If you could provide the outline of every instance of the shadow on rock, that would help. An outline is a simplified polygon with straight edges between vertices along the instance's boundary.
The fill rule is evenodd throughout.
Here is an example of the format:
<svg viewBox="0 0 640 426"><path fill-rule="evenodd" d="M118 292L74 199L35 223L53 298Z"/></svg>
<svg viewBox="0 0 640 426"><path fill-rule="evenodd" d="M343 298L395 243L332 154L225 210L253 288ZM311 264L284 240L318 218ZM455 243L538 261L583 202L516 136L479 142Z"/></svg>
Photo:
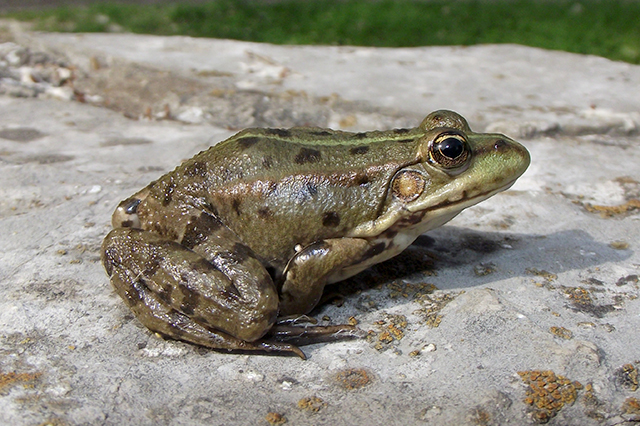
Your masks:
<svg viewBox="0 0 640 426"><path fill-rule="evenodd" d="M632 255L632 251L615 249L608 245L597 241L584 230L568 230L546 235L520 234L497 232L482 232L456 227L447 226L421 236L407 249L399 255L383 263L376 265L348 280L328 287L326 294L337 293L345 297L357 293L399 283L431 283L436 290L462 290L514 277L537 276L547 280L566 271L589 268L608 262L626 260Z"/></svg>

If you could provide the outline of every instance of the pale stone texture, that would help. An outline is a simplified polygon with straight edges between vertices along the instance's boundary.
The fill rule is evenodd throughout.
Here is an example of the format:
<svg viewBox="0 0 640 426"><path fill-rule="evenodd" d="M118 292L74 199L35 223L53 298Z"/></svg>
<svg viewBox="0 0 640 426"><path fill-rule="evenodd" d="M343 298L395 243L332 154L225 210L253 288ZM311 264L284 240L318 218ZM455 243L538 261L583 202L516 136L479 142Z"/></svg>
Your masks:
<svg viewBox="0 0 640 426"><path fill-rule="evenodd" d="M637 416L623 401L640 397L627 364L640 368L639 209L594 211L594 206L632 206L640 197L639 110L640 67L597 58L512 45L402 49L273 46L222 40L116 35L35 34L16 32L16 45L2 47L0 109L0 424L266 425L269 412L285 416L289 424L340 425L369 424L491 424L518 425L534 423L519 371L548 370L583 384L573 405L562 407L549 425L621 425ZM437 108L452 108L468 118L474 128L501 130L521 139L532 154L532 166L512 189L462 213L448 225L430 233L402 255L342 285L344 304L323 306L313 314L341 324L353 316L371 338L306 346L307 362L294 357L219 353L156 337L140 325L114 293L99 262L99 247L116 203L197 152L248 125L326 125L354 130L416 125L423 116ZM299 400L318 397L327 404L315 412L298 407ZM4 58L21 47L23 59Z"/></svg>

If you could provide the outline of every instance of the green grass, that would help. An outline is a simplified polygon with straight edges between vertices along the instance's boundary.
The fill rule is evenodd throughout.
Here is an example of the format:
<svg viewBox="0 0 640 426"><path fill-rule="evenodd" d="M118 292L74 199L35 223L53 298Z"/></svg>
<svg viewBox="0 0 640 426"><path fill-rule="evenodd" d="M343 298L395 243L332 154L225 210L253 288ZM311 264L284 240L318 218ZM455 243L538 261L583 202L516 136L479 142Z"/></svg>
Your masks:
<svg viewBox="0 0 640 426"><path fill-rule="evenodd" d="M119 31L165 35L179 34L200 37L226 38L283 44L317 44L397 47L402 46L471 45L485 43L512 43L600 56L640 64L640 1L610 0L551 1L547 0L495 0L421 1L383 0L375 1L339 0L283 1L268 4L243 0L220 0L201 4L186 4L174 3L150 6L100 3L84 7L63 7L37 12L11 13L12 17L36 22L37 28L52 31L96 32Z"/></svg>

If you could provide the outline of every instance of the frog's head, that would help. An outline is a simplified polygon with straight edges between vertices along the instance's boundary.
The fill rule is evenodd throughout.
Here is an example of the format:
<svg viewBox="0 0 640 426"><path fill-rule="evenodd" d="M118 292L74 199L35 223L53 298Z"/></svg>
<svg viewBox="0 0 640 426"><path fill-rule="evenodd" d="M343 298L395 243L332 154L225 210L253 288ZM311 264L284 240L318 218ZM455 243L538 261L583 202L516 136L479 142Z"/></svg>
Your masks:
<svg viewBox="0 0 640 426"><path fill-rule="evenodd" d="M465 118L454 112L442 110L433 112L422 121L420 128L424 133L417 146L417 163L398 171L394 177L391 186L393 202L405 212L406 225L419 223L422 232L436 227L449 220L462 210L510 187L527 168L530 162L530 156L527 150L519 143L501 134L472 132Z"/></svg>

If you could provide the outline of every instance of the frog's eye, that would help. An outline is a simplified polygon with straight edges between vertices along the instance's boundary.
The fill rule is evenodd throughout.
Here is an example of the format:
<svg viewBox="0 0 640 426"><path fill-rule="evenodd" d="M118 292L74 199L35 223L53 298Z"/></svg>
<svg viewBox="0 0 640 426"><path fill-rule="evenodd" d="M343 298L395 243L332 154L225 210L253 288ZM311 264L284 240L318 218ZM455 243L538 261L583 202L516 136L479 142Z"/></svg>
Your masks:
<svg viewBox="0 0 640 426"><path fill-rule="evenodd" d="M429 149L430 160L437 165L443 168L450 169L458 168L466 164L470 154L470 149L464 137L458 134L444 133L435 138Z"/></svg>

